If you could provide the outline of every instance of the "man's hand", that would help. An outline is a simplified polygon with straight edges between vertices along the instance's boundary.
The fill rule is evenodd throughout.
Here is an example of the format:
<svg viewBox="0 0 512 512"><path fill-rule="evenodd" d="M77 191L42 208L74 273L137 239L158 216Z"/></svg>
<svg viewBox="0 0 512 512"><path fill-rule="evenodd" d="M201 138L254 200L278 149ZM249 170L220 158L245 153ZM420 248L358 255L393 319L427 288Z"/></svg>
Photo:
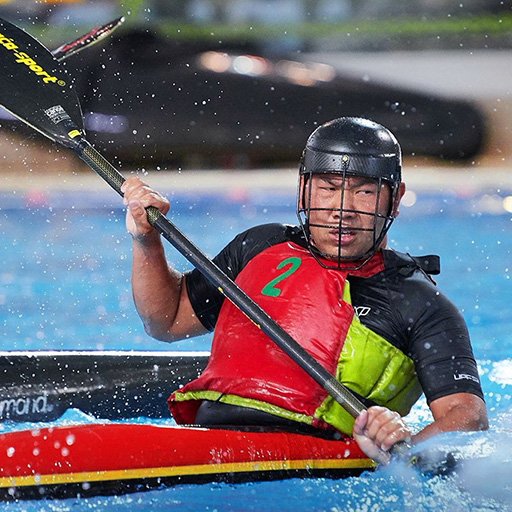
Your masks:
<svg viewBox="0 0 512 512"><path fill-rule="evenodd" d="M150 187L137 177L131 177L124 182L121 189L124 195L123 203L127 206L126 225L128 231L136 241L144 245L151 242L153 238L157 236L157 233L148 221L145 208L149 206L154 206L164 215L169 211L170 205L168 200Z"/></svg>
<svg viewBox="0 0 512 512"><path fill-rule="evenodd" d="M364 453L374 460L382 464L387 464L391 457L389 451L394 444L400 441L410 442L411 438L411 434L404 422L399 414L384 407L374 406L363 412L356 418L353 428L353 436Z"/></svg>

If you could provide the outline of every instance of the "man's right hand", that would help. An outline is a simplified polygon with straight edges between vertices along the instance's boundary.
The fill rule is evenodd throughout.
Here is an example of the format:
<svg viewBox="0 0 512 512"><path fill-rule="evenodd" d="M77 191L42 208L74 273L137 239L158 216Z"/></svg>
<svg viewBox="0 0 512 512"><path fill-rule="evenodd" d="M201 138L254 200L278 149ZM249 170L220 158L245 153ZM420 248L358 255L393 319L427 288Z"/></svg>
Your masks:
<svg viewBox="0 0 512 512"><path fill-rule="evenodd" d="M152 189L138 177L134 176L127 179L123 184L121 190L124 195L123 203L127 206L126 223L126 228L135 241L143 245L147 245L153 243L158 237L157 233L148 221L145 209L149 206L154 206L164 215L169 211L170 205L168 200L156 191Z"/></svg>

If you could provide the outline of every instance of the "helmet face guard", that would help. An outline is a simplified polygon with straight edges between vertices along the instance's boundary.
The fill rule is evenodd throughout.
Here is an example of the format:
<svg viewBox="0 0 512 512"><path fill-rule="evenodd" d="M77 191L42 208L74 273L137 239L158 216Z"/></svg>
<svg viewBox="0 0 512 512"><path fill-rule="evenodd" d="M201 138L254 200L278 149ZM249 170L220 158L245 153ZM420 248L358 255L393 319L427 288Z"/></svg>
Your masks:
<svg viewBox="0 0 512 512"><path fill-rule="evenodd" d="M361 268L379 249L398 211L401 179L401 159L400 148L394 136L382 126L367 120L356 118L341 118L318 128L311 136L304 151L300 168L297 198L297 215L311 253L323 267L341 270L355 270ZM346 196L352 179L370 183L376 189L375 200L365 209L355 209ZM335 204L331 200L325 205L314 202L312 197L315 180L334 178L339 189ZM335 250L325 253L317 247L312 230L320 239L325 234L338 239ZM352 233L361 240L361 246L356 250L347 251L343 246L342 237L348 233ZM356 218L357 222L346 220Z"/></svg>

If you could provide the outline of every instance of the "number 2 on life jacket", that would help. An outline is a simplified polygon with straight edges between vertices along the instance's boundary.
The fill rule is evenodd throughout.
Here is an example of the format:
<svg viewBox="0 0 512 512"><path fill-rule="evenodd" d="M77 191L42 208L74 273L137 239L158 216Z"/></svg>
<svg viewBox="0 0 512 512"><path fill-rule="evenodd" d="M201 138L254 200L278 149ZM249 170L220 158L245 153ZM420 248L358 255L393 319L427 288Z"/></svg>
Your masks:
<svg viewBox="0 0 512 512"><path fill-rule="evenodd" d="M263 295L274 297L278 297L281 293L281 289L275 286L280 282L288 277L296 271L300 267L301 263L301 259L297 257L290 257L285 259L278 264L276 268L279 270L286 266L290 265L286 270L275 278L265 285L261 291Z"/></svg>

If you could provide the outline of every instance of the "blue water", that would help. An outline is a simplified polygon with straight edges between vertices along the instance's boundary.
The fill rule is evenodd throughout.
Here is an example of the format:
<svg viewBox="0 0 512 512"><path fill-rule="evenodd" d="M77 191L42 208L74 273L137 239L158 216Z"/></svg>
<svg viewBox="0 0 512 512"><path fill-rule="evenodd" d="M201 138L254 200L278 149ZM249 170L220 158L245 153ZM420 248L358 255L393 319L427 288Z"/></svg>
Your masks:
<svg viewBox="0 0 512 512"><path fill-rule="evenodd" d="M145 510L216 511L380 511L485 511L512 510L512 291L511 284L512 216L501 207L508 192L491 190L479 195L459 197L455 192L437 195L418 192L415 206L404 207L390 234L389 245L415 255L434 253L441 254L442 274L436 278L439 286L462 311L469 326L491 420L490 433L448 434L435 442L444 448L454 446L466 460L465 470L448 479L427 477L397 464L376 473L343 480L303 480L235 485L217 484L198 486L183 486L126 496L54 501L40 501L0 505L0 509L19 511ZM0 198L0 250L3 256L0 271L0 335L3 350L44 349L204 350L209 348L210 336L169 345L151 339L145 334L133 306L130 291L130 241L124 226L124 217L114 193L108 190L90 195L46 191L26 194L3 193ZM206 254L213 255L238 232L257 223L277 221L295 223L293 194L266 194L261 191L248 191L241 195L177 194L167 191L172 200L172 219ZM407 418L413 429L419 429L429 421L428 407L422 400ZM69 411L56 424L85 422L92 420L78 411ZM190 268L187 262L169 246L168 256L179 269ZM31 425L4 425L3 430L28 427Z"/></svg>

